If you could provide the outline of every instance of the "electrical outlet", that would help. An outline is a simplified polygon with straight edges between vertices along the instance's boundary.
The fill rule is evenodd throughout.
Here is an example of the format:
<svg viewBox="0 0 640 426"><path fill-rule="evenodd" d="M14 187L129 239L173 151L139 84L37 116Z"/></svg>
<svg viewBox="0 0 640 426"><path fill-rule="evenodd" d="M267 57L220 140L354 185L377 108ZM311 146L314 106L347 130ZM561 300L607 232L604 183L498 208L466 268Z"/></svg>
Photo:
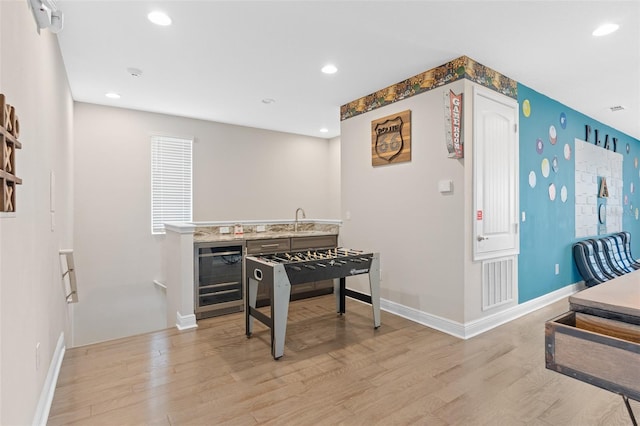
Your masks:
<svg viewBox="0 0 640 426"><path fill-rule="evenodd" d="M226 234L230 233L230 227L226 226L224 227L220 227L219 230L220 234Z"/></svg>
<svg viewBox="0 0 640 426"><path fill-rule="evenodd" d="M257 225L257 232L265 232L266 230L266 229L265 225Z"/></svg>
<svg viewBox="0 0 640 426"><path fill-rule="evenodd" d="M555 274L558 275L559 273L559 264L555 264Z"/></svg>
<svg viewBox="0 0 640 426"><path fill-rule="evenodd" d="M40 367L40 343L39 341L36 345L35 356L36 367L36 371L38 371Z"/></svg>

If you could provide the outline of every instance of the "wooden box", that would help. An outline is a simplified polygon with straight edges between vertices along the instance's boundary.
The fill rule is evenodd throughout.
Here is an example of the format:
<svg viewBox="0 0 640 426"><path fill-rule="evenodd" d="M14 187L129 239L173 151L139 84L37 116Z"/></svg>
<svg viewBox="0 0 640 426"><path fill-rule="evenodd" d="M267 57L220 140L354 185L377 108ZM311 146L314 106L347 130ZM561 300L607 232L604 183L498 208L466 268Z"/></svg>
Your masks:
<svg viewBox="0 0 640 426"><path fill-rule="evenodd" d="M635 400L640 400L640 325L608 319L579 312L570 311L545 323L545 355L547 368L604 389L627 396Z"/></svg>

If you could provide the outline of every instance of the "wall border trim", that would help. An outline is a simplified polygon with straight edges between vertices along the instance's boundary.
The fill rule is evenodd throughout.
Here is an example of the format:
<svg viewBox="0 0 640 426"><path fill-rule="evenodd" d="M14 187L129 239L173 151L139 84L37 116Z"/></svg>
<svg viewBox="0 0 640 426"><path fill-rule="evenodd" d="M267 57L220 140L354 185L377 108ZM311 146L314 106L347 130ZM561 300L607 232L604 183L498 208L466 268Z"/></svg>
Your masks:
<svg viewBox="0 0 640 426"><path fill-rule="evenodd" d="M342 121L396 102L440 87L446 84L462 79L466 79L517 100L518 82L466 56L462 56L447 63L419 74L360 98L341 106L340 115Z"/></svg>

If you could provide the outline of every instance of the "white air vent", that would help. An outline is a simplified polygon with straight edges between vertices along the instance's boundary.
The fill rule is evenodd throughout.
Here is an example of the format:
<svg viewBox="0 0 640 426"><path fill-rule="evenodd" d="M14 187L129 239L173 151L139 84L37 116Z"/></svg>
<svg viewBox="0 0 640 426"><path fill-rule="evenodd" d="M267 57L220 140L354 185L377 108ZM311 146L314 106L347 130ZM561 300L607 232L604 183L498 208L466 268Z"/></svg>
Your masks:
<svg viewBox="0 0 640 426"><path fill-rule="evenodd" d="M514 273L514 257L493 259L482 262L482 309L485 310L509 303L513 300L515 280Z"/></svg>

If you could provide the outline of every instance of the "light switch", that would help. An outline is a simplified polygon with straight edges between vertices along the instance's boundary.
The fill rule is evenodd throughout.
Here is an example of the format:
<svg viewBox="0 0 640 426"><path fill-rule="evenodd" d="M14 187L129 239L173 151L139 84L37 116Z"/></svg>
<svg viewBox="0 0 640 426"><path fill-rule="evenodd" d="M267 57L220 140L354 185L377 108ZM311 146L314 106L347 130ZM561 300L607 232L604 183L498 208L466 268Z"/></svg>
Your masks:
<svg viewBox="0 0 640 426"><path fill-rule="evenodd" d="M440 193L445 193L452 192L453 188L453 184L452 180L440 180L438 183L438 189Z"/></svg>

